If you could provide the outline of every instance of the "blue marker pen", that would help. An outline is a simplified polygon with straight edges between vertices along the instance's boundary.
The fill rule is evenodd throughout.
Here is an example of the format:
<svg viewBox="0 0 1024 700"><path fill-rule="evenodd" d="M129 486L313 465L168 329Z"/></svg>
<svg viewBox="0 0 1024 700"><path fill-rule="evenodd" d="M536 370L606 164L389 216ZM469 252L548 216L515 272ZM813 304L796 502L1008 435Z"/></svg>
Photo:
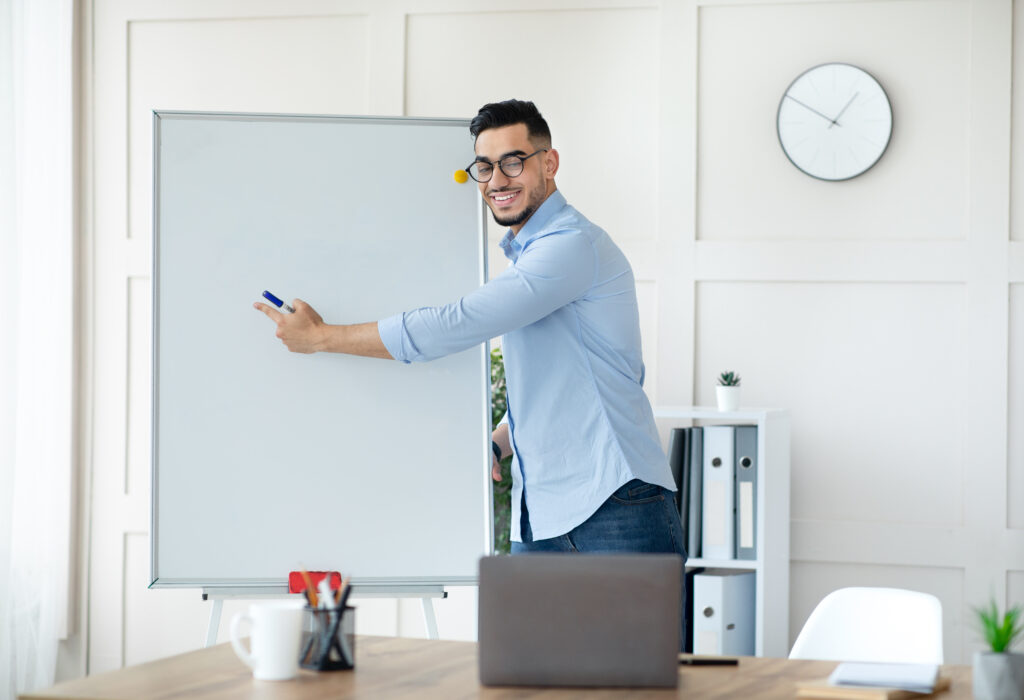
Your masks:
<svg viewBox="0 0 1024 700"><path fill-rule="evenodd" d="M294 313L295 310L289 305L285 303L270 292L265 290L262 295L280 309L282 309L290 313Z"/></svg>

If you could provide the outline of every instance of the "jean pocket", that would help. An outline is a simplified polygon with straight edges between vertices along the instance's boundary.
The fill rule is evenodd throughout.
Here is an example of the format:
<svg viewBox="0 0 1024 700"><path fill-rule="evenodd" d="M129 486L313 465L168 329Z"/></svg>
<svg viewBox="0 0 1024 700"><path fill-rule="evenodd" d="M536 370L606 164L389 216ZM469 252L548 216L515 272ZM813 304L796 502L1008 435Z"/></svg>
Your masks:
<svg viewBox="0 0 1024 700"><path fill-rule="evenodd" d="M664 500L663 488L657 485L644 482L638 479L633 479L622 486L612 494L611 500L624 505L638 505L660 501Z"/></svg>

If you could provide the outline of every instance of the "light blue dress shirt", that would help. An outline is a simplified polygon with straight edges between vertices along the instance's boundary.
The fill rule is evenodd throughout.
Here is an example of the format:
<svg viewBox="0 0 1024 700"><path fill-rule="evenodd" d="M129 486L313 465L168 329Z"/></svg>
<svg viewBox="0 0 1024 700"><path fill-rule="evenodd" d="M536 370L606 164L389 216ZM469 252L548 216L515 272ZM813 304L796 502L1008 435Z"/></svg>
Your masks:
<svg viewBox="0 0 1024 700"><path fill-rule="evenodd" d="M501 335L508 396L508 421L513 448L511 540L520 541L520 500L524 492L533 536L537 540L563 535L588 519L618 487L635 478L675 491L675 484L655 427L652 409L642 387L644 376L634 276L628 261L606 232L586 219L557 190L545 200L517 234L509 230L500 244L512 264L499 276L452 304L413 310L381 320L377 325L384 345L395 359L404 362L430 360L463 350Z"/></svg>

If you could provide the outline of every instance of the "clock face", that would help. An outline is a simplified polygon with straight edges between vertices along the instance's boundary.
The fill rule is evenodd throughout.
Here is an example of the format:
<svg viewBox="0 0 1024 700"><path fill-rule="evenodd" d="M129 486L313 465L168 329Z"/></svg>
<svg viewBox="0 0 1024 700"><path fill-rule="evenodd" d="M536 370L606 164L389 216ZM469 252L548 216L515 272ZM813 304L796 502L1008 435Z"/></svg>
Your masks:
<svg viewBox="0 0 1024 700"><path fill-rule="evenodd" d="M892 111L887 95L878 82L866 72L854 66L840 63L829 63L809 69L794 80L781 99L777 117L778 136L785 154L796 167L812 177L832 181L846 180L864 173L878 161L887 148L892 132Z"/></svg>

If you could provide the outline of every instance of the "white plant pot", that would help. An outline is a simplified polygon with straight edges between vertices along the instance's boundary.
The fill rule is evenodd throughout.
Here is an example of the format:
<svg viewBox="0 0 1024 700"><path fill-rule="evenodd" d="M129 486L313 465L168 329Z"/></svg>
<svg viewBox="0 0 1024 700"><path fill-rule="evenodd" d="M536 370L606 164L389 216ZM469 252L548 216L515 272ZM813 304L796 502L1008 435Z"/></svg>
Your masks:
<svg viewBox="0 0 1024 700"><path fill-rule="evenodd" d="M716 391L717 406L719 411L733 411L738 410L739 406L740 386L722 386L720 385L715 387Z"/></svg>
<svg viewBox="0 0 1024 700"><path fill-rule="evenodd" d="M974 654L972 671L973 685L973 693L975 700L1024 700L1024 654L1018 653L979 652Z"/></svg>

